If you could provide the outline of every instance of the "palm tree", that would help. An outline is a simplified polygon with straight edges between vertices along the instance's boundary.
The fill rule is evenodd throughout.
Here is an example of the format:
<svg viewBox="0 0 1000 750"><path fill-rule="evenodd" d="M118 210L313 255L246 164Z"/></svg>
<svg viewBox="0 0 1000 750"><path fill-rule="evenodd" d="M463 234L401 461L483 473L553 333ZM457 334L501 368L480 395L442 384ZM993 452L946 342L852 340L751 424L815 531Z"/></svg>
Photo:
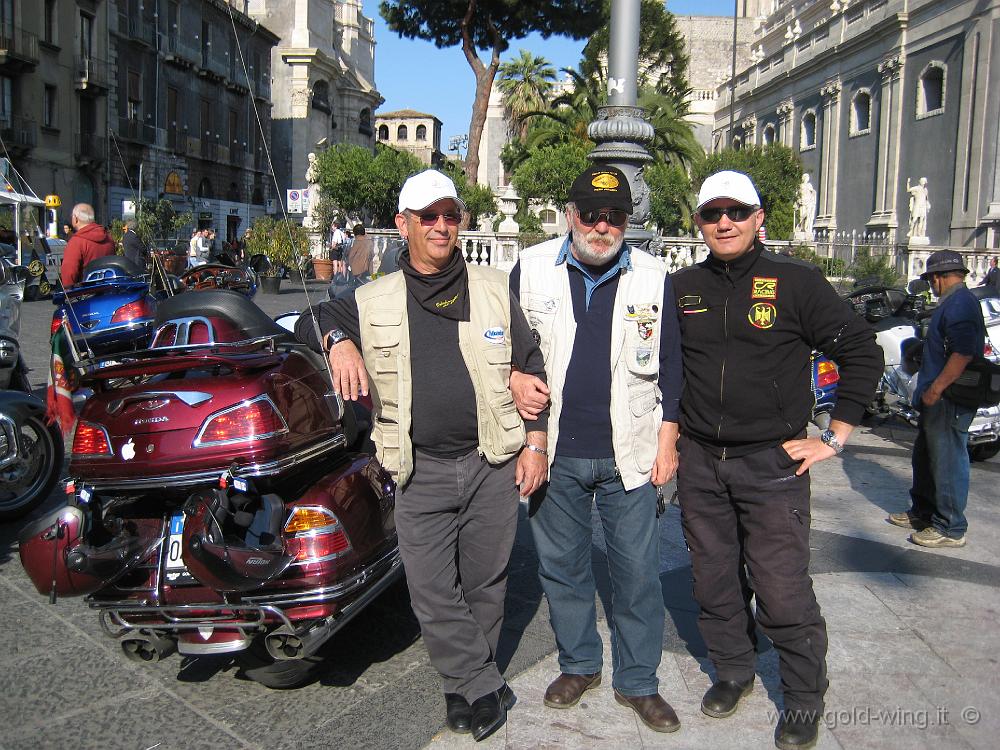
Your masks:
<svg viewBox="0 0 1000 750"><path fill-rule="evenodd" d="M511 61L500 65L498 85L513 135L523 138L527 128L523 118L527 113L544 109L547 105L555 77L555 70L545 58L537 56L526 50L521 49L518 57Z"/></svg>

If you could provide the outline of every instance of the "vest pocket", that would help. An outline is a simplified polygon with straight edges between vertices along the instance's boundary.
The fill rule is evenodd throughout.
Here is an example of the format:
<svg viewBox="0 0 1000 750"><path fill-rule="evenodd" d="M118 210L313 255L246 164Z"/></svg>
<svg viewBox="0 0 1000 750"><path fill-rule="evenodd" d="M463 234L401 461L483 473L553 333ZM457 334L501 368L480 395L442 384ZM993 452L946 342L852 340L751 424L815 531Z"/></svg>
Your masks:
<svg viewBox="0 0 1000 750"><path fill-rule="evenodd" d="M508 390L502 397L489 401L489 407L492 418L486 420L486 437L487 446L493 454L499 457L512 455L517 452L524 443L525 433L522 421Z"/></svg>
<svg viewBox="0 0 1000 750"><path fill-rule="evenodd" d="M495 393L509 392L509 377L511 366L511 347L507 345L484 346L483 355L487 364L494 372L484 378Z"/></svg>
<svg viewBox="0 0 1000 750"><path fill-rule="evenodd" d="M381 418L376 418L373 426L372 439L376 449L376 454L383 467L390 473L395 476L399 474L401 467L401 456L398 423Z"/></svg>
<svg viewBox="0 0 1000 750"><path fill-rule="evenodd" d="M657 409L658 399L656 387L645 383L638 387L629 389L629 408L631 416L631 435L632 451L636 467L642 474L651 470L656 457L659 426L656 421L659 414Z"/></svg>
<svg viewBox="0 0 1000 750"><path fill-rule="evenodd" d="M631 346L627 347L626 354L627 367L631 373L642 376L655 375L659 373L659 358L657 348L651 341L648 345Z"/></svg>

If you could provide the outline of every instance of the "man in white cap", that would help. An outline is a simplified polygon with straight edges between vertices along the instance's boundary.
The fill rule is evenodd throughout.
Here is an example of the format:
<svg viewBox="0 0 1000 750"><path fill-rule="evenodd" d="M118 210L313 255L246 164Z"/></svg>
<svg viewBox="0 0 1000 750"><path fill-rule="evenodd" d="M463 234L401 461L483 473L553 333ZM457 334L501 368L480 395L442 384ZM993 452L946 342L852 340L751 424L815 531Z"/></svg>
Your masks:
<svg viewBox="0 0 1000 750"><path fill-rule="evenodd" d="M810 465L839 455L871 399L882 370L882 356L870 328L844 304L815 266L767 251L757 236L765 216L755 186L745 174L724 170L707 178L700 189L695 220L711 253L707 260L672 275L681 329L685 387L681 401L678 482L683 528L691 556L695 598L700 605L699 628L718 675L702 701L702 712L716 719L731 716L753 685L755 670L755 628L759 625L778 650L784 706L775 734L776 747L793 750L815 745L826 688L826 628L809 578ZM838 398L830 426L820 437L806 437L813 402L810 351L821 350L839 366Z"/></svg>
<svg viewBox="0 0 1000 750"><path fill-rule="evenodd" d="M397 482L395 524L412 603L431 661L443 678L448 728L484 739L501 726L516 698L497 669L495 656L502 623L508 564L517 523L519 495L530 495L546 477L546 420L534 421L527 435L507 386L512 366L544 378L544 362L519 305L511 297L506 275L494 269L467 264L456 243L465 207L449 178L434 169L410 177L401 190L395 224L409 248L399 256L400 269L305 313L295 327L298 339L328 353L336 389L349 401L368 393L370 383L374 414L372 437L378 459Z"/></svg>

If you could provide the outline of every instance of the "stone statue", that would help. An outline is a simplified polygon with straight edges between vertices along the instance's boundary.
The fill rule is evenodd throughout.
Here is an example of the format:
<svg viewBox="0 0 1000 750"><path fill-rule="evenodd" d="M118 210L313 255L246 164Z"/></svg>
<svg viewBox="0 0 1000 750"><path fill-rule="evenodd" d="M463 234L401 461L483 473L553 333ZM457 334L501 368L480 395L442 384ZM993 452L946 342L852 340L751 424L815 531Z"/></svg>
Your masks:
<svg viewBox="0 0 1000 750"><path fill-rule="evenodd" d="M816 192L810 181L809 173L803 173L795 206L795 229L796 239L806 239L811 240L813 236L816 207Z"/></svg>
<svg viewBox="0 0 1000 750"><path fill-rule="evenodd" d="M321 193L318 183L319 178L317 166L317 157L315 153L311 152L307 155L308 162L308 166L305 174L305 178L307 182L309 199L306 214L302 225L308 229L314 227L315 223L315 213L320 201Z"/></svg>
<svg viewBox="0 0 1000 750"><path fill-rule="evenodd" d="M927 186L928 181L926 177L921 177L916 185L911 186L909 177L905 186L909 195L909 237L911 241L918 238L927 239L927 218L931 205L929 199L929 190Z"/></svg>

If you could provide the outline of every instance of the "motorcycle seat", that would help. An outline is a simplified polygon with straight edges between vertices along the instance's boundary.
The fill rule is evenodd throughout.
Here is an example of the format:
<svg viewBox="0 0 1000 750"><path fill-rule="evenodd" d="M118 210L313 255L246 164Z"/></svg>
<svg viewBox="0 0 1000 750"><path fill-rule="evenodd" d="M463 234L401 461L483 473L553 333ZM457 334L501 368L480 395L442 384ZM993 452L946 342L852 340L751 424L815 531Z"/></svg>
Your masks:
<svg viewBox="0 0 1000 750"><path fill-rule="evenodd" d="M295 341L290 334L275 322L262 310L244 295L230 290L209 290L180 294L158 303L156 317L156 328L161 326L172 320L195 317L216 318L226 321L246 339L250 339L272 336L282 343Z"/></svg>
<svg viewBox="0 0 1000 750"><path fill-rule="evenodd" d="M85 280L92 273L108 270L116 272L116 275L131 276L143 276L145 271L132 261L124 256L110 255L92 260L84 267L82 276Z"/></svg>

